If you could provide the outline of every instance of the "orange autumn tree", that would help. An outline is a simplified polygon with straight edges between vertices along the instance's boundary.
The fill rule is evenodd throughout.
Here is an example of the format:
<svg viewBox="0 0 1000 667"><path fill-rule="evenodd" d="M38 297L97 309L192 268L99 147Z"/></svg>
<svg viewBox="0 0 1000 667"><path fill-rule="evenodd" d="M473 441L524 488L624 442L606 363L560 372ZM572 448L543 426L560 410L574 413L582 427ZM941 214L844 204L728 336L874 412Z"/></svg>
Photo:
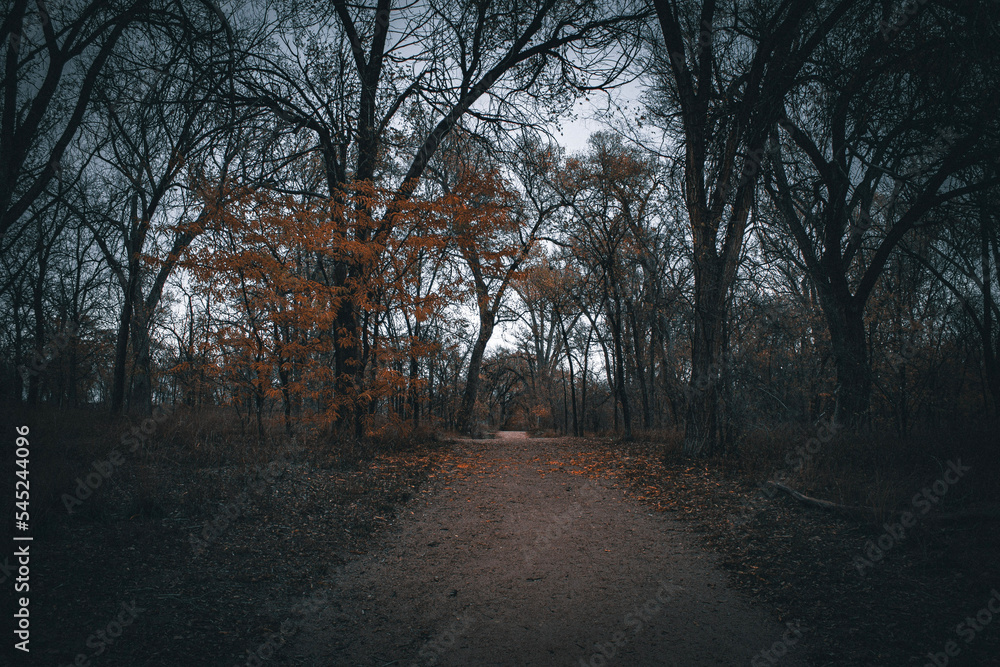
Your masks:
<svg viewBox="0 0 1000 667"><path fill-rule="evenodd" d="M447 270L448 237L439 229L430 229L425 225L409 225L404 236L394 239L395 251L386 253L383 261L380 302L396 306L384 309L384 328L387 341L397 341L395 345L385 344L381 346L382 353L372 356L372 368L382 368L381 377L391 381L393 391L385 398L395 401L392 416L415 427L420 425L426 401L425 394L430 388L429 377L432 367L429 362L443 350L443 342L434 330L434 322L448 322L448 307L460 297L460 287ZM414 203L413 207L423 222L431 222L433 205Z"/></svg>
<svg viewBox="0 0 1000 667"><path fill-rule="evenodd" d="M213 341L224 359L218 374L230 389L228 400L239 406L245 401L252 404L259 435L263 436L264 401L280 397L284 407L286 430L291 428L291 413L336 414L339 407L321 362L328 351L331 323L327 314L336 306L339 296L315 278L322 273L323 251L315 247L317 240L328 235L323 227L328 217L315 207L264 191L233 192L228 206L213 212L213 232L207 242L190 254L187 263L202 290L219 306L214 318Z"/></svg>
<svg viewBox="0 0 1000 667"><path fill-rule="evenodd" d="M354 414L363 431L370 427L380 400L420 385L399 372L398 358L414 359L433 352L433 346L392 335L399 310L425 312L441 299L429 292L412 294L413 273L424 268L418 259L440 252L441 236L420 231L426 204L393 203L398 232L374 243L353 241L342 233L344 220L354 229L372 229L376 217L383 216L391 196L362 185L336 199L305 202L264 190L233 193L227 208L213 212L213 231L208 241L189 256L187 263L202 288L227 309L216 314L215 343L227 361L220 375L232 389L229 400L253 410L259 434L263 435L264 410L267 399L282 400L286 430L290 430L293 414L325 428L344 421L343 416ZM352 383L338 385L334 374L336 349L345 345L358 347L360 354ZM353 333L338 329L335 316L347 298L354 304L360 325ZM345 282L332 275L345 256L368 271Z"/></svg>
<svg viewBox="0 0 1000 667"><path fill-rule="evenodd" d="M497 323L510 283L519 277L546 216L530 217L516 189L495 169L477 169L462 166L442 195L401 200L395 194L362 183L332 199L302 200L265 190L233 192L226 207L213 212L212 232L186 262L202 288L223 310L215 313L214 342L222 358L217 374L229 389L228 399L255 419L259 435L263 436L267 401L281 401L286 431L292 431L293 415L319 427L353 430L355 436L410 428L419 421L432 358L443 350L439 327L433 336L428 322L447 323L451 305L470 296L475 299L480 327L471 351L466 384L456 423L466 430L474 407L483 353ZM340 316L348 302L357 326L345 327ZM347 367L336 357L345 349L353 350ZM345 264L356 268L350 276L335 275ZM390 216L394 223L389 231L383 223Z"/></svg>
<svg viewBox="0 0 1000 667"><path fill-rule="evenodd" d="M455 277L442 270L446 262L449 239L439 225L442 202L436 200L400 199L397 194L386 191L361 203L372 219L380 221L366 245L371 252L355 265L366 267L361 279L350 283L360 333L358 340L347 344L357 348L357 370L350 384L357 389L354 411L364 432L380 435L408 430L419 423L427 379L420 377L420 368L429 369L428 360L442 350L442 341L428 334L427 324L430 319L447 319L447 309L460 293ZM383 222L391 217L393 225L388 229Z"/></svg>

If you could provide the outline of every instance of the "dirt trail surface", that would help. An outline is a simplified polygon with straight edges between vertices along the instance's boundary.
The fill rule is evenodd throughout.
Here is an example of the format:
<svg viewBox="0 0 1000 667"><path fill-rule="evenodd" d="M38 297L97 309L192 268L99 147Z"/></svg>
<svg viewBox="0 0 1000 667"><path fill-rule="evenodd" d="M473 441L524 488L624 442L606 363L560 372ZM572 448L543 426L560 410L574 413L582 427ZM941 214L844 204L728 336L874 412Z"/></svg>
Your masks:
<svg viewBox="0 0 1000 667"><path fill-rule="evenodd" d="M802 665L804 639L727 588L724 575L714 568L714 557L698 546L687 525L626 500L621 492L573 463L575 450L571 441L527 438L524 433L502 432L497 440L457 442L454 462L436 474L432 483L402 509L400 520L383 534L379 547L340 568L321 608L307 616L273 665L462 665L547 666L572 665L749 665L755 656L785 639L781 666ZM761 657L755 664L774 664Z"/></svg>

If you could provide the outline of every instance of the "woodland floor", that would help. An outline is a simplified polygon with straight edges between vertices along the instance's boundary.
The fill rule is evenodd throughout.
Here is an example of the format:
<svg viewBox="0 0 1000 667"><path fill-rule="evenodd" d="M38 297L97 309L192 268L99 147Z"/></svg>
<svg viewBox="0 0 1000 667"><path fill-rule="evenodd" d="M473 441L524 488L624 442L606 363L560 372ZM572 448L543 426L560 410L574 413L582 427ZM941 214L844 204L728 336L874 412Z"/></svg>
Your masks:
<svg viewBox="0 0 1000 667"><path fill-rule="evenodd" d="M80 654L92 665L743 665L781 639L788 621L805 632L783 658L755 662L769 665L923 665L951 639L961 648L951 665L1000 665L1000 622L985 623L967 644L954 627L980 610L1000 583L1000 538L992 525L917 526L869 572L860 575L851 561L881 531L776 497L744 506L754 484L706 464L664 461L653 445L614 445L606 440L519 438L506 434L502 439L431 445L347 465L305 461L283 464L281 476L263 486L230 468L186 470L176 466L157 470L157 502L143 503L125 516L75 516L37 536L33 549L32 661L17 664L70 665ZM189 540L222 506L250 490L237 518L196 553ZM135 607L135 620L121 629L114 624L124 604Z"/></svg>

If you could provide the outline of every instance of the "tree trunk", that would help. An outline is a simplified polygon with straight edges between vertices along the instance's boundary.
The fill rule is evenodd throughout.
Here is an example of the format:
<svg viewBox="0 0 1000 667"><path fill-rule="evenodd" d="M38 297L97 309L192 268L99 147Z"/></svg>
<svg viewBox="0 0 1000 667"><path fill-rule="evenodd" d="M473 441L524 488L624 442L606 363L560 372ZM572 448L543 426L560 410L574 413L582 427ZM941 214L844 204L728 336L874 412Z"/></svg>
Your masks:
<svg viewBox="0 0 1000 667"><path fill-rule="evenodd" d="M622 316L620 305L616 300L616 316L611 322L615 361L615 392L620 403L622 412L623 432L625 439L632 439L631 410L625 380L625 368L622 323Z"/></svg>
<svg viewBox="0 0 1000 667"><path fill-rule="evenodd" d="M265 435L262 417L264 405L264 396L259 388L254 391L255 413L255 421L257 430L258 442L263 443Z"/></svg>
<svg viewBox="0 0 1000 667"><path fill-rule="evenodd" d="M1000 249L995 228L991 226L985 203L980 210L980 255L981 276L980 283L983 300L983 314L980 335L983 348L985 377L990 396L992 400L991 411L994 418L1000 415L1000 365L997 360L1000 355L1000 336L994 340L994 326L993 313L994 299L992 289L993 279L991 267L991 253L997 270L1000 270Z"/></svg>
<svg viewBox="0 0 1000 667"><path fill-rule="evenodd" d="M81 318L78 315L75 319L71 343L68 347L67 354L67 377L66 394L67 404L72 408L77 408L79 400L77 384L79 362L76 343L77 336L79 336L80 322Z"/></svg>
<svg viewBox="0 0 1000 667"><path fill-rule="evenodd" d="M724 320L724 302L720 294L718 261L712 258L702 256L694 265L695 283L695 316L692 346L692 370L683 449L686 454L699 456L712 454L719 442L718 378L721 356L720 342Z"/></svg>
<svg viewBox="0 0 1000 667"><path fill-rule="evenodd" d="M589 354L593 330L589 329L584 349L581 384L581 411L583 415L587 415L587 394L588 384L589 362ZM585 422L581 421L579 435L583 436L585 428Z"/></svg>
<svg viewBox="0 0 1000 667"><path fill-rule="evenodd" d="M111 413L116 415L122 413L124 404L125 390L125 381L130 328L133 310L132 299L133 291L130 280L129 286L125 291L123 304L120 317L119 328L116 339L115 359L114 363L111 404Z"/></svg>
<svg viewBox="0 0 1000 667"><path fill-rule="evenodd" d="M845 426L854 427L864 427L867 423L872 387L872 381L863 316L863 308L856 305L857 298L848 295L838 298L833 289L814 277L819 297L819 302L827 322L836 371L838 387L835 420Z"/></svg>
<svg viewBox="0 0 1000 667"><path fill-rule="evenodd" d="M33 289L33 306L35 318L35 353L37 359L44 359L44 348L46 344L45 333L44 305L43 296L48 254L41 249L41 241L39 241L39 269L38 278ZM28 404L33 406L37 404L39 400L42 377L41 373L31 373L28 390ZM39 229L39 238L41 238L41 229ZM45 362L50 361L45 358Z"/></svg>
<svg viewBox="0 0 1000 667"><path fill-rule="evenodd" d="M407 403L408 416L412 420L414 428L418 427L420 422L420 401L418 385L419 373L419 364L416 356L411 355L409 361L409 375Z"/></svg>
<svg viewBox="0 0 1000 667"><path fill-rule="evenodd" d="M479 389L481 364L485 349L492 335L494 327L494 316L492 312L487 312L480 316L480 329L470 357L470 362L466 384L456 426L459 431L466 434L470 432L473 413Z"/></svg>
<svg viewBox="0 0 1000 667"><path fill-rule="evenodd" d="M611 360L611 355L609 355L608 348L603 336L598 335L598 339L605 363L605 374L609 389L613 396L617 397L617 385L612 370L614 367ZM619 412L617 398L612 402L613 410L613 429L616 433L619 427L618 418Z"/></svg>
<svg viewBox="0 0 1000 667"><path fill-rule="evenodd" d="M652 426L652 412L649 388L647 384L645 359L646 355L643 346L638 326L638 319L635 313L635 304L628 303L629 319L632 331L633 353L634 364L639 385L643 416L643 428L649 430Z"/></svg>
<svg viewBox="0 0 1000 667"><path fill-rule="evenodd" d="M334 373L335 377L334 386L337 424L342 427L352 423L356 435L360 424L361 412L358 400L361 360L358 315L354 296L351 292L350 284L359 278L361 271L356 267L348 267L346 262L339 262L334 271L335 285L340 288L342 296L334 325Z"/></svg>
<svg viewBox="0 0 1000 667"><path fill-rule="evenodd" d="M16 288L11 290L11 302L12 308L11 313L14 336L15 361L25 361L22 351L24 343L24 331L21 319L22 291ZM27 364L15 364L15 370L13 380L13 394L16 403L24 402L24 384L29 372Z"/></svg>
<svg viewBox="0 0 1000 667"><path fill-rule="evenodd" d="M565 436L569 431L569 411L567 382L565 373L562 373L563 397L563 425L562 432Z"/></svg>
<svg viewBox="0 0 1000 667"><path fill-rule="evenodd" d="M283 405L284 424L285 434L290 437L292 435L290 383L288 370L285 365L286 359L284 355L284 346L281 337L281 332L276 322L273 325L273 332L276 348L275 353L277 364L277 370Z"/></svg>
<svg viewBox="0 0 1000 667"><path fill-rule="evenodd" d="M572 349L568 340L568 336L563 321L559 318L560 329L562 334L567 356L569 371L569 379L571 395L572 421L573 435L578 437L582 435L579 426L577 410L577 400L575 384L575 377L572 353Z"/></svg>
<svg viewBox="0 0 1000 667"><path fill-rule="evenodd" d="M136 311L133 316L131 326L131 340L134 357L133 374L129 402L129 412L138 415L150 415L152 410L151 371L150 314L141 298L137 294L133 301Z"/></svg>

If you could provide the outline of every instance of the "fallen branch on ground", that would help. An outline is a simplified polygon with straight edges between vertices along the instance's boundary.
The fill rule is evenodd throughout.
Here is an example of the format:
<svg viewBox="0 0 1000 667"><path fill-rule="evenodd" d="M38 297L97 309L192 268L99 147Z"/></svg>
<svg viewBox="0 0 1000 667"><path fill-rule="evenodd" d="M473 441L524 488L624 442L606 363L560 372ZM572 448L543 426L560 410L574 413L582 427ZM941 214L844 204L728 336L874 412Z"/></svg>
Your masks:
<svg viewBox="0 0 1000 667"><path fill-rule="evenodd" d="M795 499L805 504L827 510L856 515L858 514L869 515L873 515L874 511L870 508L851 506L835 503L831 501L815 498L801 493L784 484L770 480L767 484L789 495Z"/></svg>
<svg viewBox="0 0 1000 667"><path fill-rule="evenodd" d="M769 485L785 493L804 504L830 511L834 511L857 516L877 517L877 512L872 508L845 505L805 495L780 482L768 481ZM926 515L920 515L921 519L936 521L950 521L954 522L972 520L1000 520L1000 505L984 505L947 513L930 513ZM892 515L900 515L905 511L892 511Z"/></svg>

